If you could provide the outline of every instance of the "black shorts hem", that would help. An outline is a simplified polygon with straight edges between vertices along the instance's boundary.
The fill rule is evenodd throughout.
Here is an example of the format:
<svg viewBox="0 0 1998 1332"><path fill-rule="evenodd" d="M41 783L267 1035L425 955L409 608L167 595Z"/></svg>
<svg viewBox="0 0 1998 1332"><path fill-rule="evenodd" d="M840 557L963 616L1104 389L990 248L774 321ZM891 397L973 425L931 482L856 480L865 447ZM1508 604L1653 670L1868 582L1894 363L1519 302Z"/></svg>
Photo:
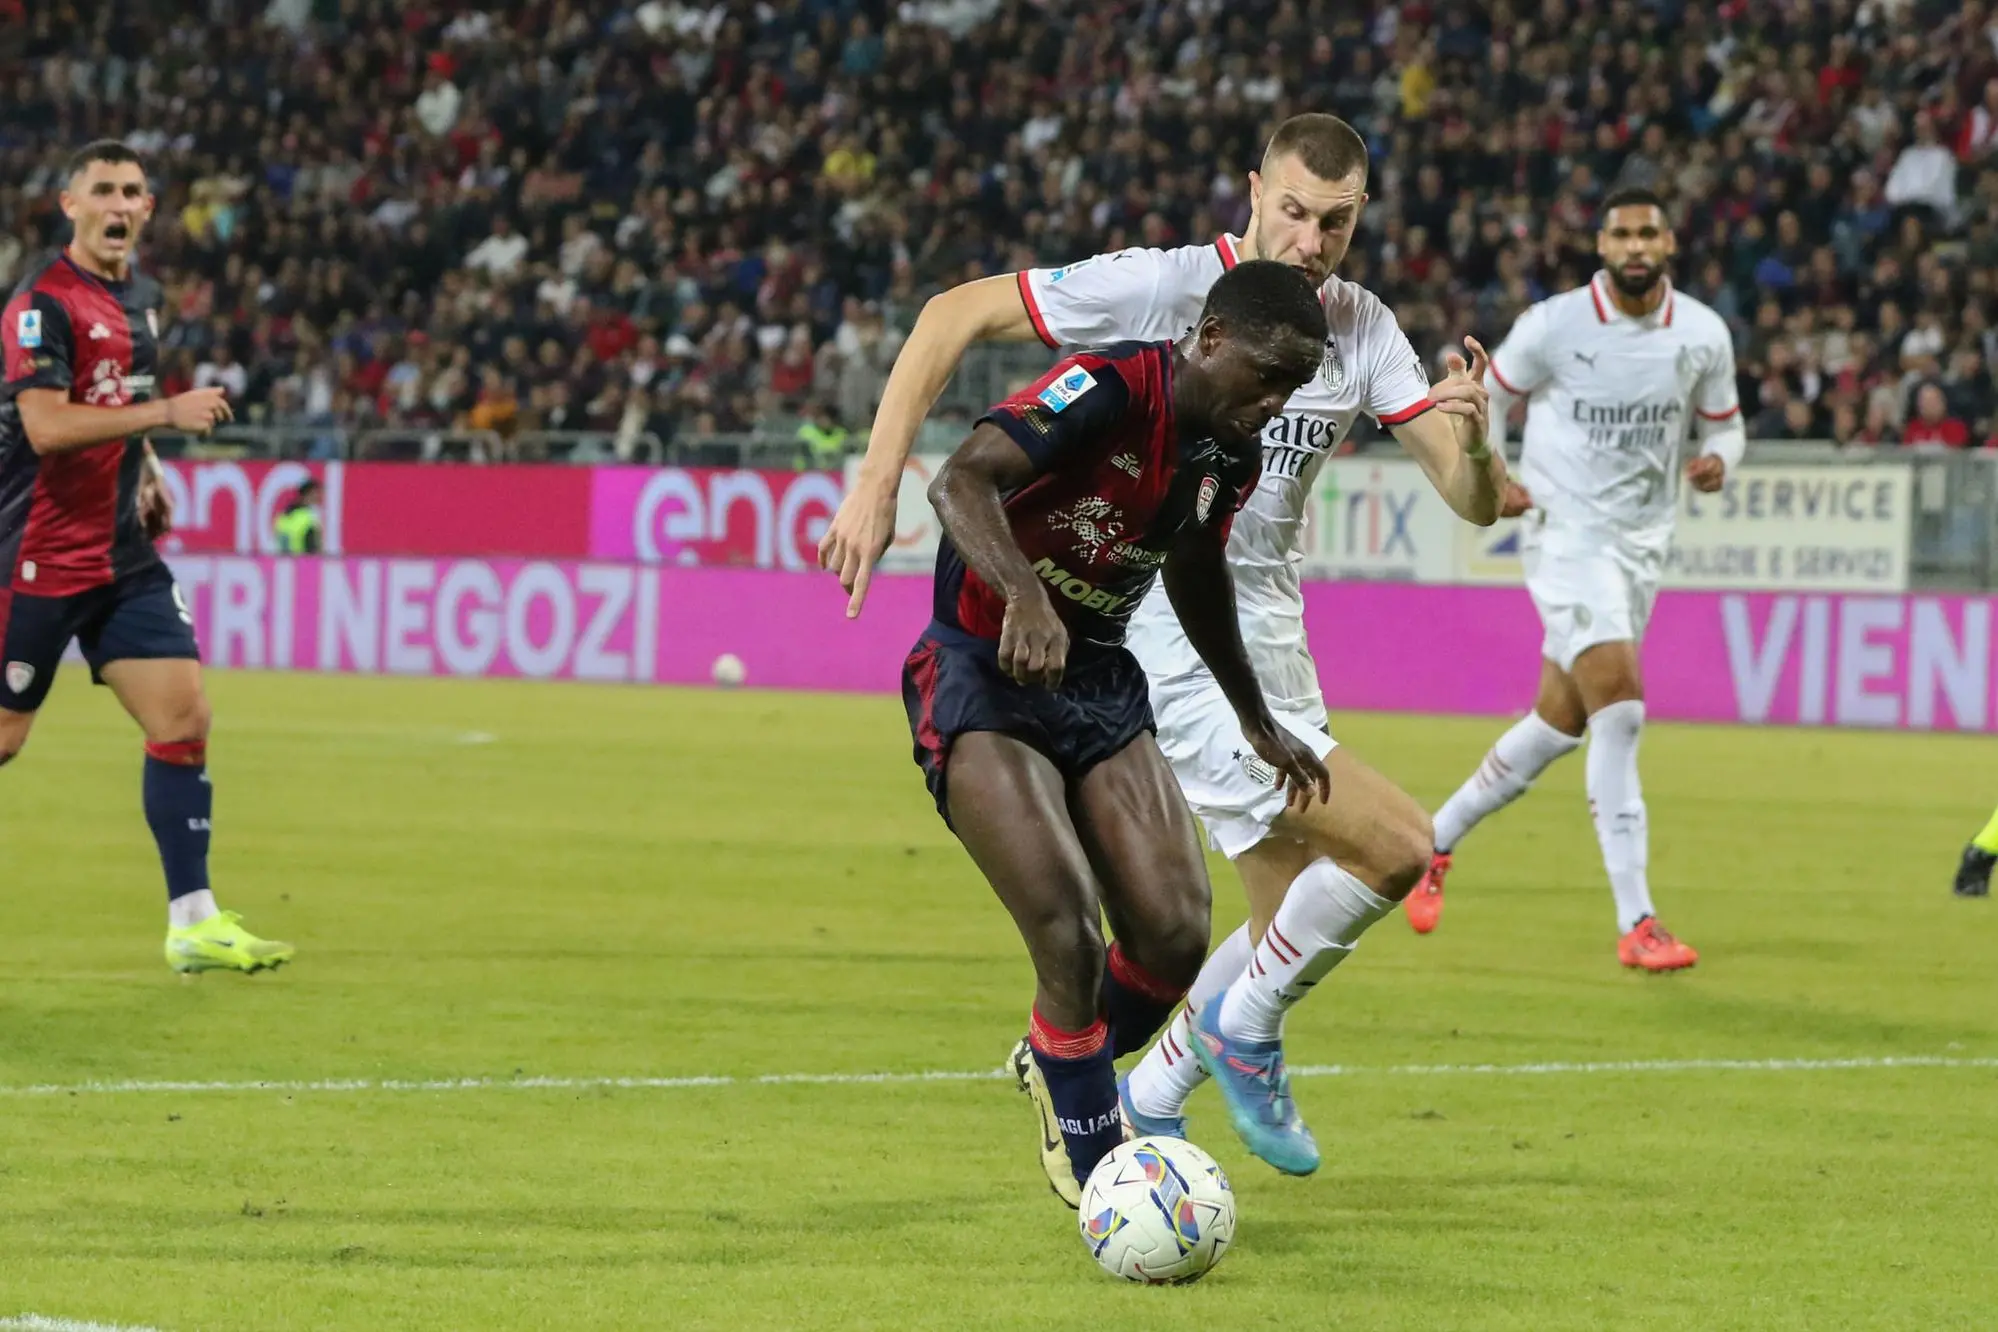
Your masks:
<svg viewBox="0 0 1998 1332"><path fill-rule="evenodd" d="M105 683L102 677L102 668L125 661L176 660L191 660L199 664L203 660L198 650L175 649L156 651L121 651L115 655L93 660L85 658L93 684L101 686Z"/></svg>
<svg viewBox="0 0 1998 1332"><path fill-rule="evenodd" d="M981 731L1008 736L1041 754L1071 783L1127 747L1140 735L1155 733L1146 679L1135 659L1121 647L1082 664L1054 690L1023 686L1005 675L997 665L996 644L949 630L924 634L904 663L903 694L914 746L912 751L941 817L949 827L948 763L957 737Z"/></svg>

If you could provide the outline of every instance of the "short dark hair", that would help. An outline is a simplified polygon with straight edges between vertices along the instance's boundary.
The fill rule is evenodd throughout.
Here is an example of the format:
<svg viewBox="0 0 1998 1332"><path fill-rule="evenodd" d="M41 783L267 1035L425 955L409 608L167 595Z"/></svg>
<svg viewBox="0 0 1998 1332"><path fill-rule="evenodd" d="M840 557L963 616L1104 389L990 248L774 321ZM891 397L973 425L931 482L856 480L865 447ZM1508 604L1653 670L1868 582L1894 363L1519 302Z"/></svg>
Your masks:
<svg viewBox="0 0 1998 1332"><path fill-rule="evenodd" d="M1338 117L1327 113L1305 113L1288 118L1277 128L1269 142L1263 158L1264 167L1281 156L1294 156L1313 176L1330 181L1340 181L1356 173L1364 177L1368 174L1369 156L1365 141L1351 125Z"/></svg>
<svg viewBox="0 0 1998 1332"><path fill-rule="evenodd" d="M1290 333L1321 343L1327 333L1327 317L1317 289L1301 270L1272 260L1244 260L1222 275L1209 290L1200 319L1217 318L1233 339L1273 340L1275 335Z"/></svg>
<svg viewBox="0 0 1998 1332"><path fill-rule="evenodd" d="M64 180L70 180L83 173L94 163L133 164L144 170L144 164L138 152L120 140L105 139L89 143L72 154L65 165Z"/></svg>
<svg viewBox="0 0 1998 1332"><path fill-rule="evenodd" d="M1613 191L1602 200L1598 213L1598 226L1606 225L1609 214L1616 208L1650 206L1658 209L1666 217L1669 226L1670 215L1662 198L1651 189L1640 187L1625 187Z"/></svg>

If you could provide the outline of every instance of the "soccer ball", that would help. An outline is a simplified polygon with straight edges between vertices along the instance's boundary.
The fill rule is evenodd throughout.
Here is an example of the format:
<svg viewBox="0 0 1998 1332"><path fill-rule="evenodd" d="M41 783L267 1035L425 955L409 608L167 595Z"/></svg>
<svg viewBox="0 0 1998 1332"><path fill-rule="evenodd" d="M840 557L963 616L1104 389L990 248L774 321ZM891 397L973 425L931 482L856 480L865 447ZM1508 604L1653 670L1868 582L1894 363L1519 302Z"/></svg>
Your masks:
<svg viewBox="0 0 1998 1332"><path fill-rule="evenodd" d="M1079 1230L1094 1259L1108 1272L1123 1279L1150 1284L1183 1284L1197 1280L1217 1265L1233 1239L1237 1210L1229 1180L1215 1161L1192 1143L1168 1137L1147 1137L1122 1143L1099 1163L1085 1185L1080 1206Z"/></svg>
<svg viewBox="0 0 1998 1332"><path fill-rule="evenodd" d="M716 684L725 687L733 687L741 685L746 680L746 667L741 658L732 653L724 653L715 660L712 669L712 677Z"/></svg>

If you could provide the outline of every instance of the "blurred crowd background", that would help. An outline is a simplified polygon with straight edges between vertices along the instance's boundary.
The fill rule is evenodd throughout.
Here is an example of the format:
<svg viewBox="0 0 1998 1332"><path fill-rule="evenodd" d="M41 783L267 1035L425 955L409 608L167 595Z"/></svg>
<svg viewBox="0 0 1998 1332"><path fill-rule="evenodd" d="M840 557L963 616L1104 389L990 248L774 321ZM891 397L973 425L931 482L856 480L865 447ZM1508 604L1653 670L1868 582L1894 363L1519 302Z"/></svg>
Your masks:
<svg viewBox="0 0 1998 1332"><path fill-rule="evenodd" d="M1343 274L1382 295L1426 357L1472 332L1494 346L1521 309L1593 272L1594 206L1610 188L1637 183L1666 194L1682 231L1676 279L1734 327L1751 436L1879 444L1997 444L1998 16L1982 1L1383 3L1366 0L909 0L427 2L423 0L0 0L0 276L11 286L40 249L61 242L59 162L84 140L120 136L147 153L159 203L142 262L166 287L167 388L223 383L247 419L274 425L477 429L524 442L538 432L583 430L674 445L756 430L799 442L799 460L825 462L861 444L894 354L928 295L968 279L1129 245L1199 244L1244 226L1249 173L1273 124L1300 110L1331 110L1356 124L1373 148L1372 200Z"/></svg>

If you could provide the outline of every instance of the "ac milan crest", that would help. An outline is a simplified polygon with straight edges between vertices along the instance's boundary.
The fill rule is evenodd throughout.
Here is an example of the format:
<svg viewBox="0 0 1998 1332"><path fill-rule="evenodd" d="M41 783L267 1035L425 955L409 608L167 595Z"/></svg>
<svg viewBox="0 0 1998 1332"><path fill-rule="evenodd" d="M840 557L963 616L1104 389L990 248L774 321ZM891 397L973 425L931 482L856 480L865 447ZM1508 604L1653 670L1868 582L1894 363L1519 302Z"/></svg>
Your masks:
<svg viewBox="0 0 1998 1332"><path fill-rule="evenodd" d="M1325 341L1320 371L1320 378L1327 390L1335 394L1343 392L1347 381L1347 371L1335 339L1329 335Z"/></svg>
<svg viewBox="0 0 1998 1332"><path fill-rule="evenodd" d="M25 694L35 679L36 670L31 664L19 661L7 662L4 673L5 682L9 690L15 694Z"/></svg>

